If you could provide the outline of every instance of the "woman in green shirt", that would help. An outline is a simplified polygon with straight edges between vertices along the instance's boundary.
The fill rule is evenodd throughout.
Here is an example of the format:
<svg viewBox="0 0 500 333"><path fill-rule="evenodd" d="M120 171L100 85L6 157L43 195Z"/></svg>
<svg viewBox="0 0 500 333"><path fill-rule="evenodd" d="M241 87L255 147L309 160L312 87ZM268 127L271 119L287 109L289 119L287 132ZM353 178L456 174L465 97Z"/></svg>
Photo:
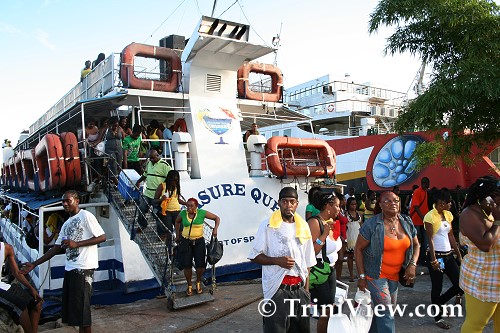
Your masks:
<svg viewBox="0 0 500 333"><path fill-rule="evenodd" d="M188 198L186 205L186 210L182 210L177 217L175 222L176 234L176 241L178 244L177 250L181 259L181 264L184 270L184 274L188 285L186 293L189 297L193 294L192 281L192 261L195 260L196 280L196 292L199 294L204 293L201 284L201 279L205 270L206 262L205 258L206 252L205 241L203 235L205 218L210 219L215 221L215 225L212 233L216 238L220 222L220 218L216 215L203 209L198 209L198 201L194 198ZM181 224L183 228L181 232Z"/></svg>

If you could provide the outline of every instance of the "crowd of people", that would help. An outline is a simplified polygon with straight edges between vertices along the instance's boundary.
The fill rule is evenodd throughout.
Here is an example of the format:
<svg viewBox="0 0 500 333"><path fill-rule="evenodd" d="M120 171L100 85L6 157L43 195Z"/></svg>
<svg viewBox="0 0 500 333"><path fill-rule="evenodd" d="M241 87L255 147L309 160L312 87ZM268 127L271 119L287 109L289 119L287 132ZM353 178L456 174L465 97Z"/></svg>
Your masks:
<svg viewBox="0 0 500 333"><path fill-rule="evenodd" d="M357 198L355 188L349 188L345 195L336 192L326 193L319 187L310 188L304 218L296 212L299 204L297 191L290 187L283 188L279 194L279 209L260 225L248 259L262 265L262 286L271 316L264 318L264 332L309 331L309 317L289 312L312 303L318 306L335 304L336 281L342 279L342 262L347 261L350 281L357 279L357 287L362 291L370 291L373 306L385 305L384 310L372 318L370 332L395 332L395 319L388 306L396 305L399 285L412 286L416 281L416 267L421 266L428 270L431 282L429 302L441 310L434 315L435 325L443 330L451 328L441 307L455 298L455 304L462 304L462 295L465 295L466 317L460 332L481 332L491 318L497 331L500 326L500 288L500 260L500 181L490 176L480 177L472 186L464 198L457 196L455 200L450 189L430 188L430 178L424 177L403 202L399 187L378 194L370 190ZM340 311L333 306L318 319L317 332L327 332L329 310ZM445 274L452 285L443 293L443 282ZM297 307L292 307L282 300L290 298L298 301ZM323 279L317 277L325 274Z"/></svg>
<svg viewBox="0 0 500 333"><path fill-rule="evenodd" d="M100 182L102 176L109 171L111 180L117 183L117 177L121 169L133 169L140 175L143 171L146 165L147 154L150 149L154 149L161 157L172 158L170 142L164 140L171 140L174 129L173 125L167 128L156 120L152 120L147 127L136 124L130 127L129 118L125 117L114 117L102 119L99 125L95 119L89 118L86 123L85 130L85 136L88 146L88 154L93 160L93 172L92 178L94 182Z"/></svg>

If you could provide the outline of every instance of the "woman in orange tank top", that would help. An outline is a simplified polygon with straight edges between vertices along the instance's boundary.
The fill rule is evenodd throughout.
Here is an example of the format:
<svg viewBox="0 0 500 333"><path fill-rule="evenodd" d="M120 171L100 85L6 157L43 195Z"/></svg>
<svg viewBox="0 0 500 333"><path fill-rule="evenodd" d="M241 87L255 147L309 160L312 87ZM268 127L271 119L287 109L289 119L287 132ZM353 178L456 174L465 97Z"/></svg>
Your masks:
<svg viewBox="0 0 500 333"><path fill-rule="evenodd" d="M408 216L399 215L399 199L397 195L390 191L382 193L379 200L381 213L365 221L359 231L359 235L355 247L355 260L359 275L358 288L363 291L369 289L374 306L381 304L386 307L381 316L373 316L371 331L382 332L395 332L395 323L394 318L390 313L389 306L396 306L399 277L399 273L402 267L406 267L404 277L406 283L413 283L415 279L416 261L419 254L419 246L416 230Z"/></svg>

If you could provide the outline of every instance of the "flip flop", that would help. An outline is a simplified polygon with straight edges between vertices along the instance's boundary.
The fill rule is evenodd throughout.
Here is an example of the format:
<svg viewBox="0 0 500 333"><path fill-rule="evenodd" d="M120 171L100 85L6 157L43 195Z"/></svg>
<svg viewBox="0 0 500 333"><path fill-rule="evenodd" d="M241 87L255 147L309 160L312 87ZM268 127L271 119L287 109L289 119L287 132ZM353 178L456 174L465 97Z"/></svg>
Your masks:
<svg viewBox="0 0 500 333"><path fill-rule="evenodd" d="M186 295L188 296L192 296L193 294L193 290L192 285L188 285L186 291Z"/></svg>
<svg viewBox="0 0 500 333"><path fill-rule="evenodd" d="M203 292L203 290L201 286L201 282L196 282L196 290L197 294L202 294Z"/></svg>
<svg viewBox="0 0 500 333"><path fill-rule="evenodd" d="M443 319L441 319L436 322L435 321L436 326L440 327L438 328L446 329L450 329L449 323L448 325Z"/></svg>

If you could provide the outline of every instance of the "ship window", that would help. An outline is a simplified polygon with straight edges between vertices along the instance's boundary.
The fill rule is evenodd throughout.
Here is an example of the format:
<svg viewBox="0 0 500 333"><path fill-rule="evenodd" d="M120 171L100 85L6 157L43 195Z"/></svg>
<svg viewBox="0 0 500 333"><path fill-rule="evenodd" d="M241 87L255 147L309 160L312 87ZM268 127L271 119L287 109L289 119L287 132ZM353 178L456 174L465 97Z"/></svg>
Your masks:
<svg viewBox="0 0 500 333"><path fill-rule="evenodd" d="M273 131L272 134L272 136L279 136L279 131Z"/></svg>
<svg viewBox="0 0 500 333"><path fill-rule="evenodd" d="M283 131L283 136L291 137L291 129L287 129Z"/></svg>
<svg viewBox="0 0 500 333"><path fill-rule="evenodd" d="M207 74L206 79L206 91L213 92L221 92L221 76L219 75Z"/></svg>

